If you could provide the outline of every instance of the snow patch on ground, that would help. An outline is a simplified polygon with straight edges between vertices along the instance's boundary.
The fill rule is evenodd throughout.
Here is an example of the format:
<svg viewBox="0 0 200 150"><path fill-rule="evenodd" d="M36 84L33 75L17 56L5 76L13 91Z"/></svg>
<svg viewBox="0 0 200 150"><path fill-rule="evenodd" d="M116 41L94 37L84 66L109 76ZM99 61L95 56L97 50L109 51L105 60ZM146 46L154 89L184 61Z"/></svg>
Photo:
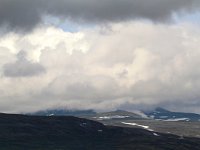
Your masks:
<svg viewBox="0 0 200 150"><path fill-rule="evenodd" d="M163 121L190 121L190 119L188 118L175 118L173 119L168 119Z"/></svg>
<svg viewBox="0 0 200 150"><path fill-rule="evenodd" d="M123 124L129 125L136 126L140 127L149 131L155 131L151 129L150 130L149 126L141 125L135 123L131 123L121 122Z"/></svg>
<svg viewBox="0 0 200 150"><path fill-rule="evenodd" d="M160 136L156 133L153 133L154 136Z"/></svg>
<svg viewBox="0 0 200 150"><path fill-rule="evenodd" d="M151 133L155 136L161 136L159 135L158 134L154 132L154 130L149 128L149 126L137 124L138 123L132 123L122 122L120 123L133 126L137 126L147 130L154 133Z"/></svg>
<svg viewBox="0 0 200 150"><path fill-rule="evenodd" d="M116 115L112 116L108 116L96 117L94 118L97 118L101 120L105 120L114 119L121 119L131 117L129 116L125 116Z"/></svg>
<svg viewBox="0 0 200 150"><path fill-rule="evenodd" d="M103 132L103 130L98 130L98 132Z"/></svg>
<svg viewBox="0 0 200 150"><path fill-rule="evenodd" d="M82 127L86 127L87 125L87 123L81 123L80 126Z"/></svg>
<svg viewBox="0 0 200 150"><path fill-rule="evenodd" d="M150 127L148 126L141 125L134 123L130 123L122 122L123 124L135 126L141 127L145 129L148 129Z"/></svg>

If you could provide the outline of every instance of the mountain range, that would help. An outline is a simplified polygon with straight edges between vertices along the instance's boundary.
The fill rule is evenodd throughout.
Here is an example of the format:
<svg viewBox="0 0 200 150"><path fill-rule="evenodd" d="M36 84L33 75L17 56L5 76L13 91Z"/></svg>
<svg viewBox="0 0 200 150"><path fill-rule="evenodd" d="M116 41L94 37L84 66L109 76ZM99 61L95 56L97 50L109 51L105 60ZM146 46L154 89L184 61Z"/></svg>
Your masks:
<svg viewBox="0 0 200 150"><path fill-rule="evenodd" d="M158 107L153 110L149 111L141 111L143 110L130 112L123 110L119 110L108 112L98 113L93 110L72 110L58 109L54 109L44 110L32 113L27 114L29 115L44 116L68 116L87 117L92 117L100 120L117 119L124 119L122 118L131 119L151 119L167 121L200 121L200 114L191 113L177 112L173 112L163 108Z"/></svg>
<svg viewBox="0 0 200 150"><path fill-rule="evenodd" d="M171 121L200 121L200 116L199 114L191 113L177 112L173 112L159 107L155 109L155 110L147 112L144 112L148 117L154 119L158 120Z"/></svg>

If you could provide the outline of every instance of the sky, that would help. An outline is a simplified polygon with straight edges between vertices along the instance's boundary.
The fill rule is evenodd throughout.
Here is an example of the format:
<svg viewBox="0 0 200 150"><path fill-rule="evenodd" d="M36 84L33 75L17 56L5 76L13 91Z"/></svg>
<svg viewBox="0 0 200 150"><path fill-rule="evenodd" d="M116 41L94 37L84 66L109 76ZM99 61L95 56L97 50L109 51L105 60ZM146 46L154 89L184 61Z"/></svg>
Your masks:
<svg viewBox="0 0 200 150"><path fill-rule="evenodd" d="M200 44L200 0L169 0L165 1L159 0L60 0L0 0L0 108L0 112L15 113L33 112L41 110L57 108L74 109L93 109L97 111L108 111L118 109L132 110L139 109L152 109L156 107L163 107L175 111L179 111L200 113Z"/></svg>

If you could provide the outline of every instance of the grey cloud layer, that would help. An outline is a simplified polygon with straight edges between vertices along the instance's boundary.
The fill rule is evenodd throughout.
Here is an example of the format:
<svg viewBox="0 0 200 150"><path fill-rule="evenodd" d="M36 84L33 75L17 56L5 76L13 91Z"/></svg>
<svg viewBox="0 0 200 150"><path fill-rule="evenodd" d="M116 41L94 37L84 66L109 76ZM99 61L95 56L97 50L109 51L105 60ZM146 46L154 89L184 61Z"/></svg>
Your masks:
<svg viewBox="0 0 200 150"><path fill-rule="evenodd" d="M173 13L178 12L188 11L195 10L199 9L200 2L197 0L169 0L165 1L157 0L100 0L62 0L25 0L0 0L0 25L7 25L13 29L29 30L35 27L39 23L41 22L44 15L51 15L65 19L70 19L74 21L91 22L101 23L112 22L116 22L137 19L143 18L152 20L157 22L170 20Z"/></svg>
<svg viewBox="0 0 200 150"><path fill-rule="evenodd" d="M26 53L24 51L20 51L17 55L18 60L14 63L9 63L4 65L4 75L8 77L26 77L38 75L45 72L45 68L41 65L37 63L32 63L28 61L25 57L26 57Z"/></svg>

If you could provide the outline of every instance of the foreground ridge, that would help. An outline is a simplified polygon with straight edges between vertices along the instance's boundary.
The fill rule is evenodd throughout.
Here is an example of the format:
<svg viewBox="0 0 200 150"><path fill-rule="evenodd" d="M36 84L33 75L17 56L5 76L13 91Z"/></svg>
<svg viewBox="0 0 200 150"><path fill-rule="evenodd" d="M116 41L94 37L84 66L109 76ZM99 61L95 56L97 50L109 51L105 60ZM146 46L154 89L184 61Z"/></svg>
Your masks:
<svg viewBox="0 0 200 150"><path fill-rule="evenodd" d="M28 149L41 150L56 150L54 149L64 150L68 149L69 150L112 150L130 150L134 149L147 150L165 150L172 149L195 150L199 150L200 144L200 139L196 138L188 138L167 134L156 133L152 134L152 132L147 130L122 127L106 126L98 122L80 118L67 116L36 116L16 115L0 114L0 146L2 149L17 150Z"/></svg>

